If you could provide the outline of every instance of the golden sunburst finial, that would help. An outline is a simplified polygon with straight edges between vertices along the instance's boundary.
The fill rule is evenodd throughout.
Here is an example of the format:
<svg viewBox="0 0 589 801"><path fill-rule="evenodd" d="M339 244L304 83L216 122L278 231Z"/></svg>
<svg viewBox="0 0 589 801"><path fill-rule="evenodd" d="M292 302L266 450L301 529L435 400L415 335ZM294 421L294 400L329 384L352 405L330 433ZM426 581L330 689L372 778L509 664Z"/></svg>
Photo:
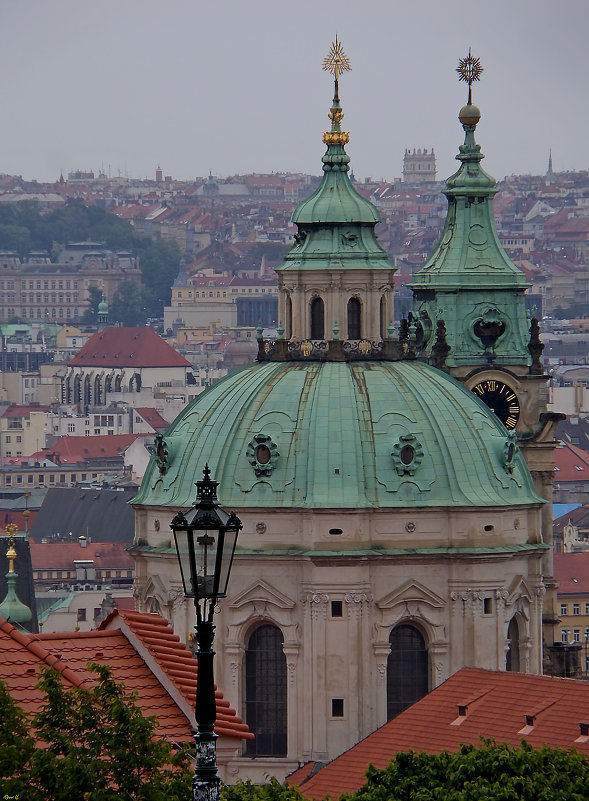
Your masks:
<svg viewBox="0 0 589 801"><path fill-rule="evenodd" d="M480 80L481 73L483 72L483 68L478 57L473 57L469 47L469 53L467 57L459 59L459 65L456 70L459 75L459 80L467 82L469 86L468 101L468 105L472 105L472 83Z"/></svg>
<svg viewBox="0 0 589 801"><path fill-rule="evenodd" d="M332 44L329 52L323 63L323 70L331 72L334 76L337 85L340 74L345 71L349 71L352 69L349 59L346 55L341 44L336 34L335 40Z"/></svg>

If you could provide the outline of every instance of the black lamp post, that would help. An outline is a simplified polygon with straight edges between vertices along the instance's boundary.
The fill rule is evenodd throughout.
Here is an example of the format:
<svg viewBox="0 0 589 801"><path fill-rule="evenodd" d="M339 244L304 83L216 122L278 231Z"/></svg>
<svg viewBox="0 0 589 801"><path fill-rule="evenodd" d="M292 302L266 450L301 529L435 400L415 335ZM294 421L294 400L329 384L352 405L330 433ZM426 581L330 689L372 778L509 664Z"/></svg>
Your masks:
<svg viewBox="0 0 589 801"><path fill-rule="evenodd" d="M213 647L214 634L213 615L217 599L225 596L238 533L242 528L242 523L235 513L226 511L219 505L216 493L218 482L210 479L208 463L204 469L204 479L197 482L197 496L194 506L185 514L179 511L169 526L173 531L186 596L194 599L197 619L196 634L198 648L196 653L198 670L195 717L197 722L196 741L196 767L193 779L193 801L217 801L220 793L220 781L217 770L214 726L216 716L213 664L214 652Z"/></svg>

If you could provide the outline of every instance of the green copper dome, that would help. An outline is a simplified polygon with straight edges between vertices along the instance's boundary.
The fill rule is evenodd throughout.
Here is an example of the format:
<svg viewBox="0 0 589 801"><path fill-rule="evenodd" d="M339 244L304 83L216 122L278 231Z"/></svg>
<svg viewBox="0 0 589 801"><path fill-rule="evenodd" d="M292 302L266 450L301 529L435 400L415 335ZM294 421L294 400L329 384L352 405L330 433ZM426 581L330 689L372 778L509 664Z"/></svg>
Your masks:
<svg viewBox="0 0 589 801"><path fill-rule="evenodd" d="M542 502L534 491L530 474L514 440L484 404L453 378L420 361L334 363L312 361L303 363L281 362L259 363L228 375L197 397L165 432L149 465L135 503L150 506L189 507L195 499L195 483L207 461L219 487L219 500L229 507L295 508L446 507L507 506Z"/></svg>

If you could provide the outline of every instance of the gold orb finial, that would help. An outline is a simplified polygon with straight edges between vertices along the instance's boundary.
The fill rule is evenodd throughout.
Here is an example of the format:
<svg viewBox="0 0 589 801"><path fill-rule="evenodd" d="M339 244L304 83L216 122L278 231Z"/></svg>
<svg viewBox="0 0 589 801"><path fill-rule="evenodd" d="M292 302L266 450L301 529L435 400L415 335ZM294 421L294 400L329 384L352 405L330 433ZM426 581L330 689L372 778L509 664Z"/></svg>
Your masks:
<svg viewBox="0 0 589 801"><path fill-rule="evenodd" d="M480 58L472 56L470 47L468 56L459 60L459 65L456 70L459 75L459 80L467 82L469 86L468 97L468 105L472 105L472 83L480 80L480 76L484 70L480 62Z"/></svg>

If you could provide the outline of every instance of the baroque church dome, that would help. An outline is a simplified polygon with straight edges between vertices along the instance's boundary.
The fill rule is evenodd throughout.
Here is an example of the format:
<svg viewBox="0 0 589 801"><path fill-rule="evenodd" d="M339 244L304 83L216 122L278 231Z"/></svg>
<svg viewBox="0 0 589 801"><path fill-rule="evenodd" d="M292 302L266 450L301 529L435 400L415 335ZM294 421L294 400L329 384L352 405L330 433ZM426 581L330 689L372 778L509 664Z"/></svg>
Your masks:
<svg viewBox="0 0 589 801"><path fill-rule="evenodd" d="M256 363L234 371L202 392L156 440L154 453L135 501L135 608L167 615L180 638L187 638L195 613L186 603L167 520L194 504L195 484L207 462L218 487L219 502L242 520L227 596L216 612L220 683L257 737L231 762L229 776L259 782L269 772L281 778L308 760L324 762L348 748L465 665L536 672L541 671L543 609L549 565L550 510L546 508L552 449L540 411L545 410L537 344L524 336L535 322L525 314L525 277L505 259L493 229L494 181L479 170L482 153L474 140L475 114L465 115L461 170L447 184L448 220L439 247L414 278L415 309L395 327L392 290L395 268L374 233L379 211L351 183L337 79L350 66L337 38L324 65L336 79L320 187L292 214L298 233L278 270L279 322L276 340L264 340L260 325ZM501 421L501 402L514 417L511 431ZM488 279L493 270L499 274L492 288Z"/></svg>
<svg viewBox="0 0 589 801"><path fill-rule="evenodd" d="M423 506L506 506L538 502L526 464L507 432L484 403L447 374L419 361L374 362L268 362L244 368L214 384L192 402L166 432L163 459L151 462L135 504L188 507L194 499L194 481L200 467L207 461L220 484L219 495L223 503L233 507L302 507L351 508Z"/></svg>

